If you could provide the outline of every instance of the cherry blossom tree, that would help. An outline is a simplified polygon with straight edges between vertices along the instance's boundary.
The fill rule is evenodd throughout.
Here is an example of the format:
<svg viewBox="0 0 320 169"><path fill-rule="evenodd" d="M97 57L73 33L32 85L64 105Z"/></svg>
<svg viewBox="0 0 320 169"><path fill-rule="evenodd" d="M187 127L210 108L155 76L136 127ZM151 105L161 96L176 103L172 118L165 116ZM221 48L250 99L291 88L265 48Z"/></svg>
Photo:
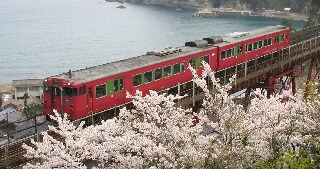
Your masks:
<svg viewBox="0 0 320 169"><path fill-rule="evenodd" d="M184 168L201 166L204 160L210 152L211 141L213 136L203 134L203 123L209 124L208 118L201 114L197 114L201 122L194 125L193 118L193 113L189 110L185 110L174 106L174 100L182 98L179 96L175 96L171 95L167 96L163 94L159 95L151 90L149 94L142 98L142 92L138 92L133 96L128 94L128 97L133 99L134 109L130 110L122 109L118 117L104 121L99 125L84 127L82 122L79 127L74 127L72 123L68 121L66 116L62 117L58 114L52 117L58 123L58 127L50 126L49 130L54 132L64 137L63 141L59 141L53 138L46 133L43 134L44 138L42 142L33 142L36 148L24 146L27 150L27 158L41 158L40 163L34 164L28 164L25 168L52 168L56 167L69 168L85 168L90 164L99 168L147 168L151 167L160 168Z"/></svg>
<svg viewBox="0 0 320 169"><path fill-rule="evenodd" d="M216 126L219 126L216 130L216 138L213 146L214 154L217 156L210 161L217 167L226 168L235 168L252 166L256 165L256 162L259 158L264 160L277 158L287 152L298 152L299 148L304 144L306 139L320 137L315 131L319 131L319 108L317 103L305 101L301 96L293 96L287 93L271 97L270 99L263 95L259 91L255 92L255 96L252 100L248 110L244 111L241 105L235 103L233 97L227 93L231 87L234 77L230 79L230 83L224 86L220 85L219 79L214 79L214 74L211 70L209 65L204 64L204 70L199 78L197 72L193 69L189 67L193 73L195 83L202 88L205 93L204 106L208 115L216 117ZM216 90L209 90L205 80L209 76Z"/></svg>
<svg viewBox="0 0 320 169"><path fill-rule="evenodd" d="M205 94L203 101L203 107L197 115L189 109L185 110L175 105L175 101L183 96L159 94L153 91L143 97L141 92L137 91L134 95L126 94L131 99L135 108L131 110L121 109L117 117L109 120L103 121L98 125L84 127L82 122L77 128L68 120L66 116L62 117L58 114L51 117L58 123L57 127L50 126L49 130L61 135L64 139L60 141L43 132L43 142L32 142L36 147L23 146L27 149L27 157L39 159L37 164L28 164L25 168L85 168L93 166L97 168L228 168L243 168L264 166L265 162L273 164L269 168L286 167L287 163L276 159L288 158L292 159L297 156L301 159L305 158L299 155L302 151L310 153L310 147L317 147L320 152L319 128L320 130L319 102L315 98L311 101L305 100L300 96L293 96L286 92L281 95L274 96L269 99L257 90L246 112L241 105L236 103L233 96L228 93L231 88L234 77L229 80L229 84L221 85L220 81L214 77L214 73L208 64L203 62L203 70L201 74L189 66L194 77L193 81L202 88ZM214 89L208 89L207 78L211 81ZM204 135L204 130L209 128L213 131L209 134ZM306 156L310 163L318 159ZM195 124L193 119L194 115L199 119L199 123Z"/></svg>

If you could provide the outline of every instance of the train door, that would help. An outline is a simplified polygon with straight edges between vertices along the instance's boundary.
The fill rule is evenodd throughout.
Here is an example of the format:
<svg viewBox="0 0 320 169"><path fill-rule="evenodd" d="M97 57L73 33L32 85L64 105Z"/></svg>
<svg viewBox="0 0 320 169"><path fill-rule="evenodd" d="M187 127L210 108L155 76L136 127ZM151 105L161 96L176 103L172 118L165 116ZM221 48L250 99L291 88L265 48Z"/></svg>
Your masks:
<svg viewBox="0 0 320 169"><path fill-rule="evenodd" d="M88 87L87 102L87 111L88 115L91 115L93 112L93 96L92 87Z"/></svg>
<svg viewBox="0 0 320 169"><path fill-rule="evenodd" d="M57 110L58 113L63 114L63 102L62 95L63 97L62 91L60 87L53 86L51 92L51 107L52 111L53 109Z"/></svg>
<svg viewBox="0 0 320 169"><path fill-rule="evenodd" d="M120 77L120 78L109 80L108 79L107 86L107 95L112 97L114 99L111 99L108 103L113 107L117 107L115 106L123 104L123 100L125 95L125 92L121 92L124 90L124 77Z"/></svg>
<svg viewBox="0 0 320 169"><path fill-rule="evenodd" d="M212 50L211 56L209 62L210 65L212 70L215 71L217 71L218 64L219 60L218 55L219 57L218 53L218 49L216 48L213 49L215 50Z"/></svg>

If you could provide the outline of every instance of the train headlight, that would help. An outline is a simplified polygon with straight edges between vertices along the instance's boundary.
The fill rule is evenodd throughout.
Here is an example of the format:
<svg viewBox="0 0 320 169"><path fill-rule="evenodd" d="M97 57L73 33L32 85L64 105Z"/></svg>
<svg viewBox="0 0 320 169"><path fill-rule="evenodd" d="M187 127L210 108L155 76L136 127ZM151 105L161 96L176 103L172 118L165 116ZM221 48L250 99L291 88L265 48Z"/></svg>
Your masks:
<svg viewBox="0 0 320 169"><path fill-rule="evenodd" d="M48 80L49 79L44 79L44 82L47 82Z"/></svg>
<svg viewBox="0 0 320 169"><path fill-rule="evenodd" d="M70 86L72 84L69 82L66 84Z"/></svg>

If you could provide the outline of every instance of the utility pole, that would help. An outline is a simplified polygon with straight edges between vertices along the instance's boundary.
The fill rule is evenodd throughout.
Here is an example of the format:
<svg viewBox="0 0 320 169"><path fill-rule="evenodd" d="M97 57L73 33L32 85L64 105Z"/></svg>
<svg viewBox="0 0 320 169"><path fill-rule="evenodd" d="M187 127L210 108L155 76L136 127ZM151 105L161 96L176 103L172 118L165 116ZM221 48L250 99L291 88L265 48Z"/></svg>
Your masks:
<svg viewBox="0 0 320 169"><path fill-rule="evenodd" d="M29 117L29 113L27 104L28 94L29 93L25 93L24 96L24 113L25 113L27 117Z"/></svg>

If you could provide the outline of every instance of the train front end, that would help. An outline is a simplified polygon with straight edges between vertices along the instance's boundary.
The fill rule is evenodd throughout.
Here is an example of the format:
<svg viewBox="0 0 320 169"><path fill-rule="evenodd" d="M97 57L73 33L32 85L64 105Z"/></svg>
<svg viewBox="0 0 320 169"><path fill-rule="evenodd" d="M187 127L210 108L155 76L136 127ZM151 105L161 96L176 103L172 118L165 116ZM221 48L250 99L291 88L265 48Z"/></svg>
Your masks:
<svg viewBox="0 0 320 169"><path fill-rule="evenodd" d="M68 119L73 120L75 120L79 118L77 112L79 108L83 107L83 106L78 106L78 102L84 102L78 99L78 97L80 93L78 92L83 92L83 84L80 82L75 81L61 78L57 77L51 77L53 78L48 78L44 79L43 83L44 89L43 95L44 101L44 113L48 116L53 115L53 111L55 110L60 114L64 114L65 112L68 116ZM84 107L86 105L87 104L83 103Z"/></svg>

